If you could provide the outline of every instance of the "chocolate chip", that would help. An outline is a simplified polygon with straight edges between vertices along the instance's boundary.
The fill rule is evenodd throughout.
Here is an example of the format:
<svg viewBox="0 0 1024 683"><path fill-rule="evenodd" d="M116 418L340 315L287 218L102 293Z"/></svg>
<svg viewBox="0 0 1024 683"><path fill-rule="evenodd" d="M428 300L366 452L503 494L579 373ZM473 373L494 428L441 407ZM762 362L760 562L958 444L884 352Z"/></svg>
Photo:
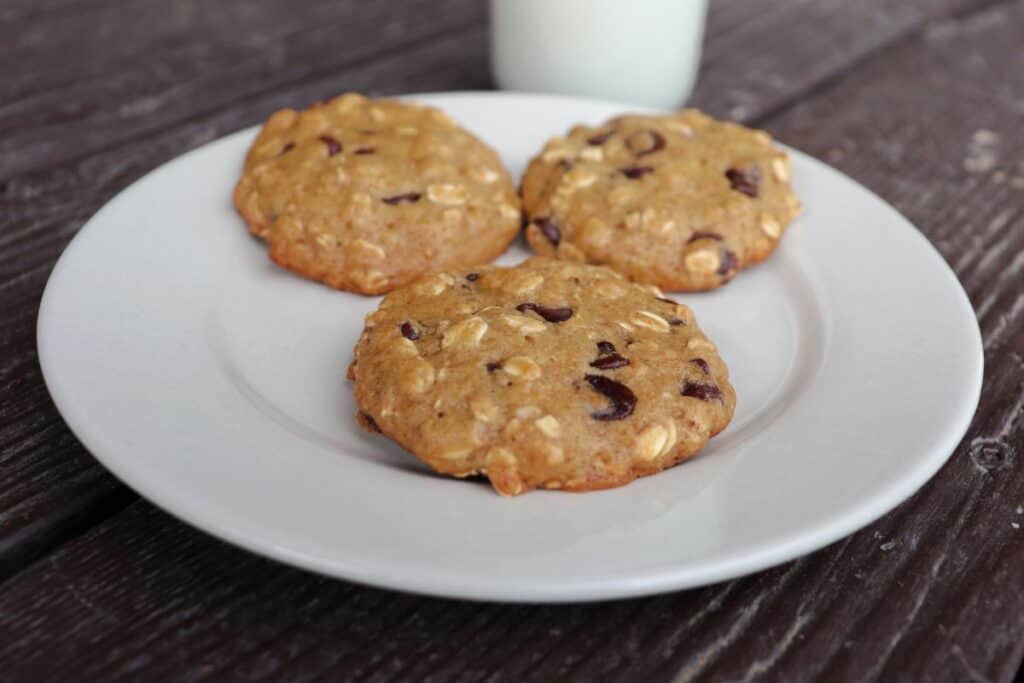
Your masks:
<svg viewBox="0 0 1024 683"><path fill-rule="evenodd" d="M735 273L738 263L736 256L731 250L725 249L723 253L720 265L716 272L719 276L729 276Z"/></svg>
<svg viewBox="0 0 1024 683"><path fill-rule="evenodd" d="M328 156L333 156L342 151L342 145L339 141L332 137L327 135L323 135L318 138L322 142L327 146Z"/></svg>
<svg viewBox="0 0 1024 683"><path fill-rule="evenodd" d="M295 142L289 142L284 145L278 155L282 155L292 150L295 146Z"/></svg>
<svg viewBox="0 0 1024 683"><path fill-rule="evenodd" d="M557 323L564 322L573 316L573 309L566 307L560 307L548 308L531 302L527 302L518 305L516 309L521 312L532 311L536 313L548 322Z"/></svg>
<svg viewBox="0 0 1024 683"><path fill-rule="evenodd" d="M598 341L597 346L599 358L589 364L593 367L603 370L613 369L627 365L629 365L629 360L617 353L613 343L606 341Z"/></svg>
<svg viewBox="0 0 1024 683"><path fill-rule="evenodd" d="M625 145L633 152L635 156L640 157L656 152L664 148L666 144L665 138L658 131L649 130L636 132L628 138Z"/></svg>
<svg viewBox="0 0 1024 683"><path fill-rule="evenodd" d="M723 400L723 396L718 386L713 383L700 381L696 382L685 381L680 389L683 396L695 398L705 401L718 400Z"/></svg>
<svg viewBox="0 0 1024 683"><path fill-rule="evenodd" d="M381 429L372 416L365 412L361 412L360 414L364 424L372 431L377 433L381 433Z"/></svg>
<svg viewBox="0 0 1024 683"><path fill-rule="evenodd" d="M653 168L649 166L634 166L630 167L626 167L618 169L624 176L630 179L639 179L648 174L653 172Z"/></svg>
<svg viewBox="0 0 1024 683"><path fill-rule="evenodd" d="M564 171L562 172L567 172L573 168L573 163L567 159L563 158L558 160L556 165Z"/></svg>
<svg viewBox="0 0 1024 683"><path fill-rule="evenodd" d="M533 223L541 232L553 246L558 246L561 240L561 231L557 225L548 217L534 218Z"/></svg>
<svg viewBox="0 0 1024 683"><path fill-rule="evenodd" d="M416 192L411 192L382 198L383 202L390 205L395 205L403 203L413 203L417 201L421 198L421 194Z"/></svg>
<svg viewBox="0 0 1024 683"><path fill-rule="evenodd" d="M493 373L501 368L501 362L488 362L485 367L488 373Z"/></svg>
<svg viewBox="0 0 1024 683"><path fill-rule="evenodd" d="M631 361L617 353L613 353L601 356L590 363L590 366L602 370L609 370L629 365Z"/></svg>
<svg viewBox="0 0 1024 683"><path fill-rule="evenodd" d="M473 272L466 275L466 280L471 281L469 282L474 282L478 280L480 276L479 273Z"/></svg>
<svg viewBox="0 0 1024 683"><path fill-rule="evenodd" d="M690 360L690 362L700 368L705 375L710 374L710 370L708 364L704 359L700 358Z"/></svg>
<svg viewBox="0 0 1024 683"><path fill-rule="evenodd" d="M616 132L612 129L604 132L595 134L587 138L587 143L590 145L597 146L601 145L605 142Z"/></svg>
<svg viewBox="0 0 1024 683"><path fill-rule="evenodd" d="M404 337L412 341L417 341L420 337L420 333L412 323L407 320L400 325L400 331Z"/></svg>
<svg viewBox="0 0 1024 683"><path fill-rule="evenodd" d="M354 154L359 155L365 155L372 154L376 153L376 147L361 147L354 150Z"/></svg>
<svg viewBox="0 0 1024 683"><path fill-rule="evenodd" d="M671 317L667 319L670 326L678 326L685 325L685 320L677 317Z"/></svg>
<svg viewBox="0 0 1024 683"><path fill-rule="evenodd" d="M753 198L758 196L760 177L760 170L755 166L747 169L730 168L725 174L730 183L732 189Z"/></svg>
<svg viewBox="0 0 1024 683"><path fill-rule="evenodd" d="M584 378L590 385L593 390L609 399L611 403L609 407L590 414L593 419L600 421L622 420L631 415L637 402L636 396L628 387L621 383L604 376L587 374Z"/></svg>
<svg viewBox="0 0 1024 683"><path fill-rule="evenodd" d="M718 234L710 232L695 231L688 240L687 243L691 243L701 239L709 239L719 241L723 241L723 237Z"/></svg>

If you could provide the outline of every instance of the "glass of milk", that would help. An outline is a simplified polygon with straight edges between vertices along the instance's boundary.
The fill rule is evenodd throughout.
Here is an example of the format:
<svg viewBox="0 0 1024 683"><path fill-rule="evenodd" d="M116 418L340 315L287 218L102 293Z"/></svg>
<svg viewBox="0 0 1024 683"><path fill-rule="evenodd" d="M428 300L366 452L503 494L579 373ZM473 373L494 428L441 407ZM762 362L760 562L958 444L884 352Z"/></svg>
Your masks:
<svg viewBox="0 0 1024 683"><path fill-rule="evenodd" d="M706 14L706 0L490 0L491 18L491 54L493 75L499 87L510 90L559 93L589 96L666 109L678 108L688 98L696 79Z"/></svg>

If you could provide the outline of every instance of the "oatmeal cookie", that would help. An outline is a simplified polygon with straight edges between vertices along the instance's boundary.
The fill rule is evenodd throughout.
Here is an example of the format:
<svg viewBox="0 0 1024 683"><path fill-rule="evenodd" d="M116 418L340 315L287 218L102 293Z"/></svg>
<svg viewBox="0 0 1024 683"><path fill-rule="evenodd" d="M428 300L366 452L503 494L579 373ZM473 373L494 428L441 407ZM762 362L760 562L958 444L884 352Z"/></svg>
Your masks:
<svg viewBox="0 0 1024 683"><path fill-rule="evenodd" d="M668 291L694 291L718 288L743 269L766 259L774 251L786 228L800 211L800 204L790 186L790 165L787 153L774 145L767 133L716 120L692 109L673 114L619 116L596 128L576 126L566 136L550 140L530 164L522 181L523 207L528 217L527 240L537 253L562 259L609 265L638 282L656 285Z"/></svg>
<svg viewBox="0 0 1024 683"><path fill-rule="evenodd" d="M692 456L731 421L736 396L716 347L700 330L689 307L664 298L654 288L633 284L609 268L536 257L514 268L487 266L440 273L389 294L368 318L350 369L363 427L388 436L438 472L456 476L485 475L502 495L515 495L537 488L585 491L623 485L640 476L656 473Z"/></svg>
<svg viewBox="0 0 1024 683"><path fill-rule="evenodd" d="M271 116L248 151L233 203L253 233L268 242L270 258L277 264L332 287L367 294L385 293L430 272L488 262L503 252L520 229L519 203L514 184L496 153L438 109L406 102L368 99L358 94L346 94L301 111L281 110Z"/></svg>

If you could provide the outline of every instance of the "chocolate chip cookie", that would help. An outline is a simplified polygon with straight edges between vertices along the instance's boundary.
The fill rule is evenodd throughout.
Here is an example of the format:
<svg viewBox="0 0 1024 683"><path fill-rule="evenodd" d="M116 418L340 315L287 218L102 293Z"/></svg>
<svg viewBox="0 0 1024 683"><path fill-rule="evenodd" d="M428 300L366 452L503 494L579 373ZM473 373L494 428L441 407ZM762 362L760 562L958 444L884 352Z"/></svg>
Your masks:
<svg viewBox="0 0 1024 683"><path fill-rule="evenodd" d="M350 369L363 427L384 433L439 472L456 476L485 475L500 494L516 495L538 487L582 491L620 486L639 476L656 473L695 454L731 421L736 395L714 344L701 332L689 308L662 297L656 289L631 283L609 268L536 257L514 268L486 266L437 274L389 294L368 317Z"/></svg>
<svg viewBox="0 0 1024 683"><path fill-rule="evenodd" d="M249 150L234 195L234 204L254 234L268 242L270 258L281 266L339 289L371 294L386 292L431 272L490 261L503 252L520 228L519 204L514 184L496 153L437 109L406 102L368 99L357 94L346 94L299 112L287 108L272 114Z"/></svg>
<svg viewBox="0 0 1024 683"><path fill-rule="evenodd" d="M550 140L530 164L522 181L523 206L529 220L525 236L537 253L563 259L610 265L632 279L673 291L697 291L719 287L743 269L769 257L801 206L790 187L790 165L787 153L772 144L769 134L716 120L694 110L684 110L669 116L619 116L596 128L576 126L566 136Z"/></svg>

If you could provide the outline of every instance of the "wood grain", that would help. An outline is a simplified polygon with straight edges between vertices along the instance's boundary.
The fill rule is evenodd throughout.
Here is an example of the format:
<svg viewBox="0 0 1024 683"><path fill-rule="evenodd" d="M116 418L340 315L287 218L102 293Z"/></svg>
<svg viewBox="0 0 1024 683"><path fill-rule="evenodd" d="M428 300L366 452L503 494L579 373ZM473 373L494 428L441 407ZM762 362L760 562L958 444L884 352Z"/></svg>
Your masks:
<svg viewBox="0 0 1024 683"><path fill-rule="evenodd" d="M323 2L304 12L289 11L287 3L277 4L277 11L252 15L252 3L240 3L234 12L203 10L203 3L156 3L150 8L141 7L133 22L124 16L122 4L113 5L110 13L95 19L101 32L151 33L151 20L170 6L168 26L179 25L185 36L138 43L145 57L130 53L114 64L81 60L90 66L50 87L23 94L0 109L0 179L77 158L124 141L139 138L289 84L325 75L338 75L347 65L371 59L483 23L483 4L446 0L406 0L398 12L389 3ZM263 32L245 26L246 15L265 23ZM45 21L47 34L66 23ZM106 41L87 44L95 48L108 46ZM343 40L343 36L366 36L361 40ZM32 41L60 39L60 34ZM68 30L82 29L80 24L72 23ZM262 113L253 111L255 121Z"/></svg>
<svg viewBox="0 0 1024 683"><path fill-rule="evenodd" d="M314 577L232 549L139 502L0 585L0 660L12 679L117 680L121 679L256 680L264 679L485 680L1012 680L1024 648L1024 507L1024 476L1019 465L1024 434L1024 140L1017 132L1024 105L1024 70L1009 68L1024 34L1024 3L845 3L794 3L789 23L776 17L783 3L740 3L735 0L714 6L700 103L719 112L756 118L783 140L829 161L878 192L920 226L962 278L979 316L986 349L985 387L977 418L955 456L919 494L874 525L816 554L743 580L656 598L595 605L535 607L475 604L410 597ZM13 177L0 197L0 292L13 303L0 309L0 449L4 461L0 537L29 543L32 525L62 518L61 503L84 498L69 482L99 468L52 474L74 454L87 461L48 404L34 364L34 300L56 253L95 207L138 174L190 146L254 120L279 103L317 98L342 87L406 89L431 78L442 88L487 80L481 64L484 30L477 26L364 63L212 108L137 139L130 137L98 152L58 159L55 166ZM894 17L883 40L866 24L862 36L837 30L842 4L860 20ZM7 537L10 511L24 516ZM816 29L831 39L804 43ZM760 79L743 86L744 75L760 70ZM800 62L777 56L793 51Z"/></svg>
<svg viewBox="0 0 1024 683"><path fill-rule="evenodd" d="M480 11L455 2L440 5L440 12L418 13L415 25L403 24L390 53L340 62L334 44L373 22L350 18L368 4L326 0L298 13L287 3L227 1L220 12L202 12L200 2L181 2L164 22L143 21L162 5L146 0L128 12L119 0L66 3L23 5L27 15L0 14L0 42L34 46L1 61L7 72L36 74L23 83L16 79L0 81L0 131L17 132L17 144L0 135L0 145L45 151L48 169L42 159L0 154L0 293L16 304L0 309L0 387L17 387L0 393L0 456L7 465L0 473L0 577L60 542L66 530L85 528L92 515L123 506L126 492L73 440L43 389L35 353L34 330L37 303L54 260L85 221L118 191L152 168L194 147L258 121L278 107L307 103L350 88L379 93L487 87L486 36ZM873 30L888 16L906 33L929 17L944 16L964 5L964 0L918 1L907 4L879 0L868 10L844 0L819 0L809 11L805 3L775 3L770 0L720 0L711 5L704 73L696 97L699 105L725 112L742 91L748 116L778 108L817 81L807 79L805 63L826 60L837 68L881 44ZM787 62L776 33L751 31L747 25L768 21L771 30L801 34L815 29L833 36L835 44L816 42L822 53ZM74 115L44 108L61 86L73 81L94 82L104 77L125 87L104 90L107 99L99 101L86 89L74 91ZM317 39L320 52L266 67L266 56L306 49L293 44L306 24L323 23L334 28L333 40ZM135 84L149 80L169 84L188 99L171 113L158 113L159 125L141 114L153 91ZM204 55L199 64L176 71L175 63L195 52ZM50 131L62 127L68 145L55 151ZM221 71L229 71L244 83L234 90ZM773 47L772 74L766 74L763 56ZM222 89L249 94L226 102ZM778 84L774 89L756 89L760 78ZM26 96L44 109L35 111L21 104ZM116 47L108 37L119 26L123 27ZM362 56L367 48L354 46L344 54ZM50 27L54 12L61 17L58 30ZM82 59L62 59L72 48ZM90 140L84 147L78 143L78 133ZM267 84L259 80L271 68ZM15 172L29 166L40 170Z"/></svg>
<svg viewBox="0 0 1024 683"><path fill-rule="evenodd" d="M869 55L912 34L928 22L981 6L972 0L884 0L872 2L847 2L843 0L795 0L772 3L749 3L742 0L730 0L712 5L700 79L692 100L695 105L717 116L750 122L757 121L840 74L853 68Z"/></svg>
<svg viewBox="0 0 1024 683"><path fill-rule="evenodd" d="M467 46L483 51L486 37L482 27L431 40L390 56L357 62L324 78L294 84L285 92L268 92L242 106L231 107L96 155L89 155L47 171L17 176L0 185L0 329L0 549L0 578L22 566L49 548L126 504L133 496L81 448L58 415L44 387L35 350L35 326L39 299L48 274L63 248L93 212L125 186L156 165L192 148L249 124L273 110L295 102L308 102L348 88L373 91L388 83L395 92L420 88L443 90L486 85L486 65L462 59Z"/></svg>

